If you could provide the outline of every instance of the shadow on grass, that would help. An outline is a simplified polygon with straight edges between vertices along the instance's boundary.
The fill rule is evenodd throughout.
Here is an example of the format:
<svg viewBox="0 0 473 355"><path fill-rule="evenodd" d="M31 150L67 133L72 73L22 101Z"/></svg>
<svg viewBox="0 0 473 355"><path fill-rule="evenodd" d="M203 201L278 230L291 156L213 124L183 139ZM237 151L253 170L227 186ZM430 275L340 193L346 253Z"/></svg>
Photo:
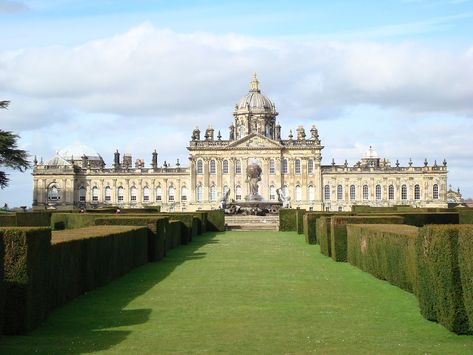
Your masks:
<svg viewBox="0 0 473 355"><path fill-rule="evenodd" d="M112 329L146 323L149 319L152 309L138 309L128 310L124 308L132 301L166 278L177 267L183 263L204 258L207 253L197 252L203 245L219 242L213 239L220 233L211 232L194 238L190 244L181 246L169 252L163 260L153 263L149 263L134 270L109 284L95 290L86 295L81 296L53 312L43 325L26 335L5 337L0 338L0 353L11 354L27 353L70 354L79 354L106 350L123 341L131 332L127 330Z"/></svg>

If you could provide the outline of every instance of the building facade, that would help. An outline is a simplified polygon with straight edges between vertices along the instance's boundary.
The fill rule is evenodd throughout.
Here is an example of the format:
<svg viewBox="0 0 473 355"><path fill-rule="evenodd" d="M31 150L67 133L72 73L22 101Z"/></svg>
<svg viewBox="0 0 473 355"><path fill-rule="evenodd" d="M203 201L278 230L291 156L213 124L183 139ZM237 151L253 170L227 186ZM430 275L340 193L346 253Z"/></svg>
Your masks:
<svg viewBox="0 0 473 355"><path fill-rule="evenodd" d="M60 151L52 158L44 162L35 162L33 177L34 184L33 209L54 208L58 209L95 208L110 206L134 207L161 206L163 211L189 211L218 208L222 198L228 190L230 200L244 200L248 193L246 167L250 164L257 162L262 169L259 194L268 201L278 201L277 189L281 188L285 196L290 197L292 206L310 210L343 211L351 210L352 205L386 206L405 205L420 207L447 207L447 163L429 165L426 159L423 166L415 167L411 161L404 167L380 158L371 147L363 158L353 166L336 164L322 165L322 147L317 128L313 125L307 132L301 125L284 140L281 136L281 127L276 120L278 113L273 102L261 93L258 80L254 74L248 94L241 98L233 112L234 119L229 128L228 139L222 139L222 134L209 127L203 133L197 128L193 130L189 147L189 166L181 167L179 161L172 167L165 163L158 167L158 155L155 150L151 156L151 165L146 167L143 160L137 159L133 165L131 155L115 152L113 166L107 168L101 156L90 148L80 145L74 145Z"/></svg>

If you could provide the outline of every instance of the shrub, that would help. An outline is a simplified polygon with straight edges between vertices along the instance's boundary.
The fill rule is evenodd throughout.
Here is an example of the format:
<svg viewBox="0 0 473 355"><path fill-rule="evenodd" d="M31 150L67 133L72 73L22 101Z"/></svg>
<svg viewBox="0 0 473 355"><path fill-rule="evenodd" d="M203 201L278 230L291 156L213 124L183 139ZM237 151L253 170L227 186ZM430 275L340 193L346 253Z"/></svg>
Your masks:
<svg viewBox="0 0 473 355"><path fill-rule="evenodd" d="M298 234L303 234L304 230L303 218L307 210L298 208L296 210L296 230Z"/></svg>
<svg viewBox="0 0 473 355"><path fill-rule="evenodd" d="M0 337L3 332L4 320L4 310L5 300L4 281L4 251L5 247L3 242L0 242ZM0 234L1 236L1 231Z"/></svg>
<svg viewBox="0 0 473 355"><path fill-rule="evenodd" d="M320 216L316 221L316 232L317 240L320 246L320 250L322 254L330 257L332 255L330 238L331 234L330 230L331 228L330 217L326 216Z"/></svg>
<svg viewBox="0 0 473 355"><path fill-rule="evenodd" d="M460 229L459 238L459 242L458 259L460 271L464 305L469 321L469 331L473 333L473 226L468 226L470 227Z"/></svg>
<svg viewBox="0 0 473 355"><path fill-rule="evenodd" d="M384 225L373 224L369 225L361 224L351 224L347 226L347 261L362 270L370 273L379 279L386 280L392 284L410 292L414 292L417 283L416 258L416 250L415 245L417 234L417 227L402 225Z"/></svg>
<svg viewBox="0 0 473 355"><path fill-rule="evenodd" d="M170 249L172 249L178 247L181 243L181 231L183 223L180 221L170 221L169 224L167 232L167 236L166 238L170 240Z"/></svg>
<svg viewBox="0 0 473 355"><path fill-rule="evenodd" d="M468 319L464 305L458 257L458 238L459 230L470 227L450 225L428 225L420 229L416 244L418 283L418 296L421 313L427 319L437 321L451 331L462 334L467 333L469 329Z"/></svg>
<svg viewBox="0 0 473 355"><path fill-rule="evenodd" d="M473 209L467 209L465 210L459 211L459 224L473 224Z"/></svg>
<svg viewBox="0 0 473 355"><path fill-rule="evenodd" d="M96 225L123 225L148 226L148 261L159 261L165 256L166 246L166 236L169 219L163 216L155 217L140 217L130 216L130 217L118 215L113 217L103 218L97 218L95 221Z"/></svg>
<svg viewBox="0 0 473 355"><path fill-rule="evenodd" d="M16 214L1 214L0 217L0 227L16 226L17 222L16 221Z"/></svg>
<svg viewBox="0 0 473 355"><path fill-rule="evenodd" d="M332 259L338 262L343 262L347 261L347 224L403 224L403 218L396 216L376 216L368 215L366 216L336 216L330 217L330 247Z"/></svg>
<svg viewBox="0 0 473 355"><path fill-rule="evenodd" d="M279 230L282 231L296 231L297 226L296 221L296 209L282 209L282 207L279 211Z"/></svg>
<svg viewBox="0 0 473 355"><path fill-rule="evenodd" d="M41 227L49 227L51 223L51 212L19 212L16 214L17 222L17 226L22 227L32 227L36 226Z"/></svg>
<svg viewBox="0 0 473 355"><path fill-rule="evenodd" d="M303 217L303 226L306 243L311 244L315 244L318 242L317 233L316 223L317 219L323 216L330 216L337 215L335 216L354 215L350 212L330 212L320 211L318 212L306 212Z"/></svg>
<svg viewBox="0 0 473 355"><path fill-rule="evenodd" d="M4 321L4 334L22 334L36 327L40 322L46 318L48 311L48 287L49 265L51 232L49 228L37 228L13 227L0 229L0 238L4 248L4 290L5 294Z"/></svg>
<svg viewBox="0 0 473 355"><path fill-rule="evenodd" d="M51 255L50 280L50 308L56 307L76 297L81 294L106 284L112 280L147 262L148 256L147 228L131 226L99 226L78 229L53 232Z"/></svg>
<svg viewBox="0 0 473 355"><path fill-rule="evenodd" d="M225 231L225 215L223 210L209 210L211 211L206 211L207 213L207 230L210 231L216 231L221 232Z"/></svg>

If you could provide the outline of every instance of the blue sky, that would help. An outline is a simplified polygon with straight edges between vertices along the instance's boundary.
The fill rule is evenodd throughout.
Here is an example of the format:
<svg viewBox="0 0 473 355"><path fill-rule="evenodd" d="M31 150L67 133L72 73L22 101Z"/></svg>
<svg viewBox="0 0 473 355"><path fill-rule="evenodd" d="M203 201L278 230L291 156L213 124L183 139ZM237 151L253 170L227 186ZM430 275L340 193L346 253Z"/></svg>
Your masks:
<svg viewBox="0 0 473 355"><path fill-rule="evenodd" d="M473 197L471 140L473 130L473 2L466 0L342 1L57 1L0 1L0 34L0 59L0 97L12 100L10 110L0 112L0 127L21 134L20 144L32 154L47 158L69 143L79 141L98 150L109 164L116 148L149 162L152 149L158 148L160 161L186 161L186 144L193 126L205 127L209 122L226 136L233 106L246 91L252 72L257 71L263 92L275 101L284 134L298 125L317 125L324 145L323 163L347 160L353 165L372 144L381 156L405 165L410 157L419 166L426 157L430 161L447 159L449 163L449 181L455 187L459 186L465 197ZM0 191L0 203L31 205L31 175L13 173L10 187Z"/></svg>

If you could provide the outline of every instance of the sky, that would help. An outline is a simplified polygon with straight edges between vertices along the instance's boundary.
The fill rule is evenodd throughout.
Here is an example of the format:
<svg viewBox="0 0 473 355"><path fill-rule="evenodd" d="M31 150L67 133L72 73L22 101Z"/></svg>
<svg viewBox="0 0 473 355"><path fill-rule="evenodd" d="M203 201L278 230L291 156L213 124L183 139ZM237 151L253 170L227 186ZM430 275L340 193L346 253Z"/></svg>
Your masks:
<svg viewBox="0 0 473 355"><path fill-rule="evenodd" d="M431 164L447 160L449 172L448 179L454 189L460 188L464 198L473 197L473 0L293 1L198 1L104 0L100 1L44 0L28 1L0 0L0 100L12 100L9 109L0 111L0 128L19 134L19 146L40 159L48 159L65 146L78 142L94 148L110 166L116 149L150 163L152 150L157 149L160 166L166 161L173 166L178 158L182 165L187 165L187 145L194 126L204 129L210 124L227 139L234 106L248 91L252 74L256 71L262 92L275 103L284 138L299 125L318 127L323 146L323 164L347 162L353 166L372 145L381 157L405 166L411 158L415 165L422 166L425 158ZM32 202L32 170L25 173L8 171L12 183L0 192L0 205L30 206Z"/></svg>

